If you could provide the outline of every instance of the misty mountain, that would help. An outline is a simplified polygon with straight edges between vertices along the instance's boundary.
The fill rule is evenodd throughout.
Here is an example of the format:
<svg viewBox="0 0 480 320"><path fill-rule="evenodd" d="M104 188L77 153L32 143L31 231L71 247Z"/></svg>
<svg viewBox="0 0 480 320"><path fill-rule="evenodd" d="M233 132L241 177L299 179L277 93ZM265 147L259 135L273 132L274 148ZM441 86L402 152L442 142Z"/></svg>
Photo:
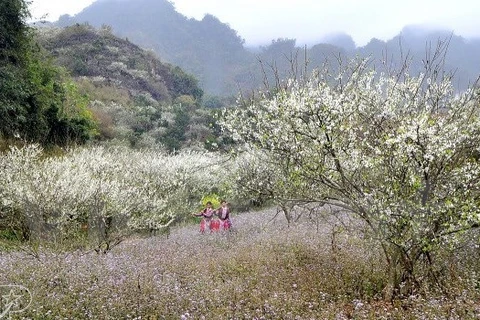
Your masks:
<svg viewBox="0 0 480 320"><path fill-rule="evenodd" d="M433 58L435 51L443 48L437 61L443 60L443 71L455 74L453 80L456 87L460 90L466 89L480 74L480 40L476 40L472 39L468 40L449 31L445 30L426 29L421 26L405 26L398 35L387 41L383 41L376 39L372 39L368 44L363 47L357 48L356 52L362 56L371 56L377 68L384 62L391 68L400 68L406 59L411 62L409 72L412 74L417 74L424 71L425 63Z"/></svg>
<svg viewBox="0 0 480 320"><path fill-rule="evenodd" d="M117 0L102 0L94 3L72 18L67 15L61 16L56 25L63 26L86 22L98 28L104 25L111 26L116 35L126 38L142 47L154 50L162 60L179 66L186 71L194 74L208 93L217 95L227 92L236 91L238 82L249 79L242 76L242 70L248 63L250 54L243 46L244 40L238 36L237 32L211 15L207 15L200 21L193 19L188 19L176 11L172 3L166 0L137 0L133 1Z"/></svg>
<svg viewBox="0 0 480 320"><path fill-rule="evenodd" d="M186 73L179 67L158 61L156 55L142 49L129 41L114 36L108 27L96 29L89 25L79 24L62 28L52 28L48 27L39 29L37 40L47 50L51 53L57 64L67 69L75 79L87 79L101 87L115 87L128 92L130 96L148 95L157 101L168 103L181 96L190 96L197 101L201 99L203 92L198 86L198 81L191 75Z"/></svg>
<svg viewBox="0 0 480 320"><path fill-rule="evenodd" d="M356 47L356 45L353 39L350 35L343 33L338 33L336 34L331 34L324 37L320 40L320 43L330 44L343 49L349 52L351 52L355 51Z"/></svg>
<svg viewBox="0 0 480 320"><path fill-rule="evenodd" d="M145 48L154 50L162 60L178 66L197 77L206 94L226 96L236 94L238 90L247 91L273 84L276 76L292 76L295 68L302 70L306 63L308 71L320 66L326 61L338 61L339 57L343 60L357 56L371 57L373 65L379 70L402 66L406 58L411 63L410 72L414 74L421 72L428 57L427 52L433 53L439 42L448 43L444 66L445 70L455 72L454 82L462 90L480 74L480 40L468 40L447 31L428 29L418 26L407 26L395 37L387 41L373 39L364 47L356 47L351 36L341 33L319 38L319 43L308 48L297 47L295 39L272 39L272 43L256 48L245 48L243 39L227 24L208 14L201 20L189 19L176 11L174 5L166 0L99 0L73 17L66 15L61 17L56 25L63 26L86 22L98 28L106 25L111 26L115 34Z"/></svg>

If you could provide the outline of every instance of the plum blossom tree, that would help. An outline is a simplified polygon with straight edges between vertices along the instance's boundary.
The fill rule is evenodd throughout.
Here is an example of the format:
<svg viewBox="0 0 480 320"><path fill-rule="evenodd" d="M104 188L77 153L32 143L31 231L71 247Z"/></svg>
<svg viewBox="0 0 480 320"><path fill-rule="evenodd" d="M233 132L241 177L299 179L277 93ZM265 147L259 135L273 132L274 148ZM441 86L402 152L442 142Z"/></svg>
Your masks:
<svg viewBox="0 0 480 320"><path fill-rule="evenodd" d="M361 219L369 232L381 244L388 268L389 282L385 289L386 296L390 298L402 293L411 293L426 279L436 279L435 256L444 245L458 240L461 233L478 227L480 220L480 117L479 92L473 88L461 93L455 92L448 74L442 73L438 65L426 63L425 72L417 76L410 76L406 68L395 74L378 74L369 67L368 60L354 60L337 75L331 76L325 71L318 71L303 81L293 80L276 89L275 94L250 103L245 107L226 111L221 124L238 142L246 144L249 149L262 150L279 169L270 171L285 175L280 180L288 182L296 193L286 193L284 185L274 194L286 201L289 197L334 205Z"/></svg>
<svg viewBox="0 0 480 320"><path fill-rule="evenodd" d="M300 215L294 216L293 208L297 206L312 201L306 199L305 186L301 185L306 181L297 176L297 172L291 164L286 163L282 166L277 165L274 160L270 157L269 153L262 150L250 149L240 152L232 163L229 176L230 180L230 187L233 196L237 198L237 202L242 203L249 203L255 205L264 205L273 200L280 208L289 224L300 217Z"/></svg>
<svg viewBox="0 0 480 320"><path fill-rule="evenodd" d="M47 157L38 145L29 145L22 148L12 147L9 152L0 156L0 167L2 171L0 178L0 210L10 213L25 225L24 238L62 236L68 235L69 230L79 228L86 224L90 238L100 250L107 251L132 231L145 230L156 230L169 227L173 222L189 215L203 194L211 192L213 188L219 189L226 177L223 156L199 152L183 152L176 155L168 155L163 152L152 150L135 151L124 148L109 148L97 147L73 149L58 157Z"/></svg>

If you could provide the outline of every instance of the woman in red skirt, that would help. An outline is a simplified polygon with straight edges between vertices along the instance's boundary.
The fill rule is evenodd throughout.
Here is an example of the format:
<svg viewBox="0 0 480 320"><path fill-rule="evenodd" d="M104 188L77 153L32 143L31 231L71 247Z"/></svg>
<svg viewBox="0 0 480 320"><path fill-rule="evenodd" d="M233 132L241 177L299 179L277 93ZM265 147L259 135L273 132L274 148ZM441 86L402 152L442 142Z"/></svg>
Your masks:
<svg viewBox="0 0 480 320"><path fill-rule="evenodd" d="M195 216L203 217L203 218L200 223L200 233L204 233L207 228L211 231L213 231L212 228L212 220L214 216L215 212L216 211L212 208L212 204L210 201L206 203L206 208L204 209L200 212L196 214L191 214Z"/></svg>
<svg viewBox="0 0 480 320"><path fill-rule="evenodd" d="M230 217L230 213L231 211L227 204L226 200L221 200L221 207L216 210L216 215L219 217L220 221L220 228L223 230L228 230L230 229L232 225Z"/></svg>

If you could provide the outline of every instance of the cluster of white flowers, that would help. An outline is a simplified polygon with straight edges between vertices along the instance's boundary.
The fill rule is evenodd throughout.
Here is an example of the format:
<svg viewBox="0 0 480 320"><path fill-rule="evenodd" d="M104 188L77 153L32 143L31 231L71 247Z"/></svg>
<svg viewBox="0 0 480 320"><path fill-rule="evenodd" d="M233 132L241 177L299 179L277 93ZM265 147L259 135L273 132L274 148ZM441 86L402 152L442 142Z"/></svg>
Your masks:
<svg viewBox="0 0 480 320"><path fill-rule="evenodd" d="M296 178L289 182L299 184L298 178L303 179L303 197L314 197L318 200L338 204L363 218L371 226L377 237L400 248L417 258L418 250L430 250L430 245L457 231L479 225L480 167L480 102L473 89L457 95L449 79L439 79L423 73L415 77L405 74L395 77L380 75L366 69L364 64L355 62L333 82L327 81L319 74L315 74L305 83L295 83L286 90L279 90L273 98L255 102L246 107L226 111L221 126L238 141L245 143L252 149L258 148L269 152L279 169L269 171ZM281 194L285 192L285 187L274 192Z"/></svg>
<svg viewBox="0 0 480 320"><path fill-rule="evenodd" d="M135 151L124 148L81 148L69 151L59 157L45 157L41 148L35 145L30 145L23 148L14 148L0 157L0 166L2 173L0 180L0 207L9 208L22 214L24 218L35 224L49 224L60 229L71 227L72 224L87 223L91 224L100 219L112 218L122 222L134 229L158 229L172 222L176 217L190 213L204 194L224 184L225 170L223 156L196 152L187 152L176 155L167 155L159 151Z"/></svg>

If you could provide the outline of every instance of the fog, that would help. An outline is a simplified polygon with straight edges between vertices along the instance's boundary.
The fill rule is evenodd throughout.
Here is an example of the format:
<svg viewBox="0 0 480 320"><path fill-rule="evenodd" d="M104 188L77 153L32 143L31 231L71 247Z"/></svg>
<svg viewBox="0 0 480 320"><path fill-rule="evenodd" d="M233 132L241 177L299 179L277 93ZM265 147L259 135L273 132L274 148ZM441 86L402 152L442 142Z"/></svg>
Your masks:
<svg viewBox="0 0 480 320"><path fill-rule="evenodd" d="M199 0L172 0L177 11L188 17L200 20L206 13L210 13L231 26L246 41L246 45L255 45L269 43L272 39L283 38L297 39L297 44L317 43L322 39L336 33L346 33L351 35L357 46L363 46L372 38L387 40L398 34L407 25L421 25L427 28L445 29L467 38L480 37L480 1L459 0L455 1L435 0L412 0L394 1L372 0L341 0L337 1L313 0ZM35 19L47 15L45 20L54 21L62 14L74 15L95 1L92 0L33 0L31 7ZM98 0L102 1L121 1L119 0Z"/></svg>

